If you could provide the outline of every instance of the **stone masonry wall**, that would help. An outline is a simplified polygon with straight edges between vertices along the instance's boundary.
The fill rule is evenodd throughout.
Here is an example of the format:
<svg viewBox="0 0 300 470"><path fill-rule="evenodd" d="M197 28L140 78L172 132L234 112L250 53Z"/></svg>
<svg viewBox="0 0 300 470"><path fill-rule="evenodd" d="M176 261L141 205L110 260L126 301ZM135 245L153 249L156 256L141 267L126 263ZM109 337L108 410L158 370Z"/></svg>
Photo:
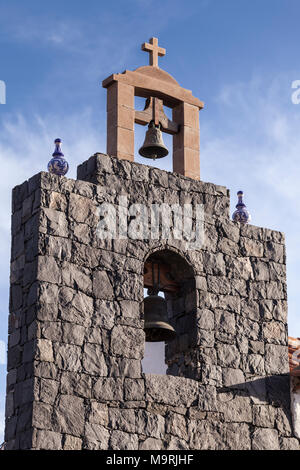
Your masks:
<svg viewBox="0 0 300 470"><path fill-rule="evenodd" d="M300 448L291 423L287 344L287 310L284 237L281 233L249 225L240 227L229 220L229 195L226 188L103 155L97 154L78 168L78 181L41 172L13 190L11 278L5 442L7 449L292 449ZM190 265L195 277L195 311L197 342L191 345L183 340L179 349L168 345L168 362L179 364L189 359L198 379L175 375L161 376L142 374L141 363L144 352L143 309L143 270L146 257L161 249L177 253ZM98 205L105 201L117 205L121 193L128 196L129 203L203 203L205 213L205 243L200 250L188 250L185 241L133 240L100 240L96 233L99 216ZM186 370L178 365L169 372L184 376Z"/></svg>

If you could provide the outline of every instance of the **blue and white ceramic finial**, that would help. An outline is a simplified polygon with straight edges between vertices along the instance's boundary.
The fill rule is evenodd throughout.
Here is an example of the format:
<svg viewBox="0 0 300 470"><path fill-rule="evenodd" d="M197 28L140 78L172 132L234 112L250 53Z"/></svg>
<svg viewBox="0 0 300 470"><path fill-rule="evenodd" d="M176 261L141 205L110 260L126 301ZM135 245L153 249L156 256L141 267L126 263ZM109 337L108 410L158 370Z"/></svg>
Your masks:
<svg viewBox="0 0 300 470"><path fill-rule="evenodd" d="M51 173L61 176L63 176L68 172L69 168L68 162L65 160L64 155L61 150L61 139L58 138L54 140L55 145L55 149L52 155L53 158L49 161L48 166L48 171Z"/></svg>
<svg viewBox="0 0 300 470"><path fill-rule="evenodd" d="M246 224L251 221L251 216L246 208L246 206L243 201L243 191L238 191L237 194L238 198L238 202L236 206L236 210L234 212L232 216L232 220L236 222L240 222L241 223Z"/></svg>

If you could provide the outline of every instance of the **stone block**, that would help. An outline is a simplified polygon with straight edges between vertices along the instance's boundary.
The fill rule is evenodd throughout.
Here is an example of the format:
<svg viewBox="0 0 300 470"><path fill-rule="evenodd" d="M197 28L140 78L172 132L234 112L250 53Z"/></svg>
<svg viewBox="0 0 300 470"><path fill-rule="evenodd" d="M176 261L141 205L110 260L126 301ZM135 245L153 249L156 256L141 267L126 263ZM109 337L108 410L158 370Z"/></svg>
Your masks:
<svg viewBox="0 0 300 470"><path fill-rule="evenodd" d="M108 375L114 377L122 377L141 378L141 361L139 360L125 358L119 357L107 357L108 371Z"/></svg>
<svg viewBox="0 0 300 470"><path fill-rule="evenodd" d="M60 284L61 280L61 271L55 259L55 258L48 256L39 256L38 259L38 263L37 280L42 281L43 281L55 284Z"/></svg>
<svg viewBox="0 0 300 470"><path fill-rule="evenodd" d="M186 420L184 416L174 413L169 413L166 419L166 433L176 436L183 440L188 441L189 437L187 431L187 429Z"/></svg>
<svg viewBox="0 0 300 470"><path fill-rule="evenodd" d="M244 366L244 368L248 373L259 376L260 375L265 375L265 365L264 358L262 355L256 354L249 354L247 358L246 363Z"/></svg>
<svg viewBox="0 0 300 470"><path fill-rule="evenodd" d="M101 400L105 401L118 400L123 400L123 379L117 378L107 377L109 378L99 378L96 383L93 390L95 398Z"/></svg>
<svg viewBox="0 0 300 470"><path fill-rule="evenodd" d="M121 300L120 303L120 311L122 316L136 319L137 320L141 319L140 318L140 303L135 301L127 300Z"/></svg>
<svg viewBox="0 0 300 470"><path fill-rule="evenodd" d="M139 446L139 450L163 450L163 441L159 439L151 438L153 437L149 437L142 441Z"/></svg>
<svg viewBox="0 0 300 470"><path fill-rule="evenodd" d="M108 424L108 407L106 404L97 402L98 401L92 401L91 404L91 409L89 417L89 422L100 425L107 426Z"/></svg>
<svg viewBox="0 0 300 470"><path fill-rule="evenodd" d="M215 254L207 252L203 252L203 262L204 268L207 274L210 274L218 276L223 275L226 273L225 269L224 254L220 253Z"/></svg>
<svg viewBox="0 0 300 470"><path fill-rule="evenodd" d="M300 447L299 440L295 438L282 438L280 448L280 450L300 450Z"/></svg>
<svg viewBox="0 0 300 470"><path fill-rule="evenodd" d="M104 450L108 449L108 445L110 434L108 430L104 427L98 424L92 423L86 423L85 426L85 434L84 432L86 443L86 448L90 450Z"/></svg>
<svg viewBox="0 0 300 470"><path fill-rule="evenodd" d="M239 332L246 337L251 340L257 341L261 339L261 334L260 323L255 321L253 321L244 317L238 317L236 323L236 327Z"/></svg>
<svg viewBox="0 0 300 470"><path fill-rule="evenodd" d="M111 334L111 354L115 355L119 355L121 350L123 357L134 359L142 359L144 355L144 342L145 334L142 329L119 325L114 327Z"/></svg>
<svg viewBox="0 0 300 470"><path fill-rule="evenodd" d="M94 311L93 301L92 297L88 296L81 292L77 292L70 288L64 287L59 290L59 309L60 315L62 320L76 324L85 326L89 326L91 322L91 318Z"/></svg>
<svg viewBox="0 0 300 470"><path fill-rule="evenodd" d="M240 354L236 346L232 344L224 344L220 343L216 345L218 346L217 347L218 365L225 367L238 368L240 364Z"/></svg>
<svg viewBox="0 0 300 470"><path fill-rule="evenodd" d="M223 422L221 427L218 423L214 423L206 421L200 421L190 420L189 425L188 431L190 436L190 443L189 447L192 449L211 450L222 450L226 449L225 436L225 430Z"/></svg>
<svg viewBox="0 0 300 470"><path fill-rule="evenodd" d="M215 325L214 318L214 313L211 311L207 309L199 310L197 324L199 328L206 330L213 330Z"/></svg>
<svg viewBox="0 0 300 470"><path fill-rule="evenodd" d="M110 444L112 450L134 450L138 449L138 436L137 434L127 433L118 430L114 430L111 435Z"/></svg>
<svg viewBox="0 0 300 470"><path fill-rule="evenodd" d="M165 436L168 438L167 449L168 451L173 450L189 450L189 447L186 441L183 440L173 436Z"/></svg>
<svg viewBox="0 0 300 470"><path fill-rule="evenodd" d="M73 325L72 323L68 323L64 322L62 325L62 334L63 342L69 344L74 344L80 346L82 346L84 340L85 332L86 330L84 326L78 325Z"/></svg>
<svg viewBox="0 0 300 470"><path fill-rule="evenodd" d="M145 383L143 379L136 379L126 378L124 382L124 388L125 400L144 400L145 396Z"/></svg>
<svg viewBox="0 0 300 470"><path fill-rule="evenodd" d="M63 448L65 450L81 450L82 448L82 439L70 435L66 435L65 438Z"/></svg>
<svg viewBox="0 0 300 470"><path fill-rule="evenodd" d="M271 281L266 283L266 298L269 299L287 300L286 289L286 283L282 282Z"/></svg>
<svg viewBox="0 0 300 470"><path fill-rule="evenodd" d="M199 385L198 382L193 380L182 377L165 376L150 374L145 374L146 394L146 399L150 401L175 406L190 406L197 401Z"/></svg>
<svg viewBox="0 0 300 470"><path fill-rule="evenodd" d="M48 322L50 321L46 321L38 324L38 328L40 329L42 338L48 340L52 341L57 342L62 340L62 326L61 322L54 321Z"/></svg>
<svg viewBox="0 0 300 470"><path fill-rule="evenodd" d="M231 393L226 394L220 394L220 400L222 396L222 401L218 405L218 411L223 413L224 418L225 422L244 422L252 423L252 409L249 397L236 395L235 397L232 397Z"/></svg>
<svg viewBox="0 0 300 470"><path fill-rule="evenodd" d="M96 326L105 328L106 329L111 330L115 323L116 316L119 315L119 307L117 302L96 299L95 303L96 307L95 309L97 313L94 320Z"/></svg>
<svg viewBox="0 0 300 470"><path fill-rule="evenodd" d="M88 375L83 373L69 372L63 372L60 377L60 393L67 395L74 395L79 396L85 398L90 398L91 396L92 381L92 377Z"/></svg>
<svg viewBox="0 0 300 470"><path fill-rule="evenodd" d="M49 362L54 362L53 353L52 341L45 339L38 339L36 342L36 359L42 361Z"/></svg>
<svg viewBox="0 0 300 470"><path fill-rule="evenodd" d="M77 224L78 223L86 224L92 227L96 228L97 223L99 218L97 208L91 199L81 196L77 194L70 194L69 205L69 213L68 213L70 220L74 220Z"/></svg>
<svg viewBox="0 0 300 470"><path fill-rule="evenodd" d="M287 336L286 325L285 325L281 322L275 321L271 321L269 322L265 322L262 326L262 330L263 336L266 342L275 344L279 344L286 345L287 343Z"/></svg>
<svg viewBox="0 0 300 470"><path fill-rule="evenodd" d="M136 427L137 433L147 436L153 437L159 439L164 437L165 427L165 419L161 415L149 413L148 411L144 410L138 410L136 417Z"/></svg>
<svg viewBox="0 0 300 470"><path fill-rule="evenodd" d="M272 428L274 427L275 419L275 411L276 411L274 407L269 405L254 405L253 408L253 424L260 427L267 428Z"/></svg>
<svg viewBox="0 0 300 470"><path fill-rule="evenodd" d="M276 412L276 426L280 434L287 437L292 435L293 433L293 427L292 420L291 411L289 408L285 409L282 407L280 407L275 410Z"/></svg>
<svg viewBox="0 0 300 470"><path fill-rule="evenodd" d="M33 448L40 450L62 450L62 435L59 433L47 430L37 430L34 434L33 444Z"/></svg>
<svg viewBox="0 0 300 470"><path fill-rule="evenodd" d="M257 281L269 281L270 279L270 273L269 264L263 261L257 260L256 259L254 263L253 261L253 267L254 279Z"/></svg>
<svg viewBox="0 0 300 470"><path fill-rule="evenodd" d="M64 262L62 265L62 281L63 285L65 285L74 289L78 289L89 295L92 291L92 281L90 272L87 268L81 267L69 262Z"/></svg>
<svg viewBox="0 0 300 470"><path fill-rule="evenodd" d="M53 405L56 399L56 397L58 393L59 386L59 382L54 380L44 378L40 378L40 400L45 403Z"/></svg>
<svg viewBox="0 0 300 470"><path fill-rule="evenodd" d="M225 436L226 448L232 450L251 450L250 426L245 423L227 423L224 427Z"/></svg>
<svg viewBox="0 0 300 470"><path fill-rule="evenodd" d="M65 195L61 193L53 191L53 192L50 193L49 202L49 209L51 209L57 211L65 212L67 207L67 200Z"/></svg>
<svg viewBox="0 0 300 470"><path fill-rule="evenodd" d="M264 256L264 247L263 243L260 242L249 238L241 237L240 241L241 251L243 255L244 256L249 257L247 256L255 257L259 258Z"/></svg>
<svg viewBox="0 0 300 470"><path fill-rule="evenodd" d="M54 409L53 416L54 425L55 429L62 433L70 434L74 436L79 437L83 435L84 429L84 422L85 412L84 403L83 399L75 396L67 395L61 395L57 405Z"/></svg>
<svg viewBox="0 0 300 470"><path fill-rule="evenodd" d="M135 418L135 414L134 410L130 409L109 408L108 417L109 415L109 421L108 425L111 429L115 430L117 429L122 431L134 433L136 430Z"/></svg>
<svg viewBox="0 0 300 470"><path fill-rule="evenodd" d="M33 404L32 417L32 426L35 428L44 429L48 429L52 428L51 418L53 409L54 408L50 405L45 403L39 402L34 402Z"/></svg>
<svg viewBox="0 0 300 470"><path fill-rule="evenodd" d="M269 241L268 241L265 246L264 256L269 259L279 263L284 263L285 261L285 252L284 245L283 245Z"/></svg>
<svg viewBox="0 0 300 470"><path fill-rule="evenodd" d="M65 213L60 211L48 208L43 208L41 214L41 222L39 226L40 233L43 233L55 236L64 237L68 237L69 233L68 228L68 222Z"/></svg>
<svg viewBox="0 0 300 470"><path fill-rule="evenodd" d="M265 354L265 369L267 374L285 374L289 373L288 350L287 346L276 345L272 344L266 344L265 349L266 353Z"/></svg>
<svg viewBox="0 0 300 470"><path fill-rule="evenodd" d="M262 428L258 428L254 430L252 437L252 449L255 450L278 450L280 449L278 436L278 432L276 429Z"/></svg>
<svg viewBox="0 0 300 470"><path fill-rule="evenodd" d="M240 369L228 368L224 368L222 369L223 379L223 385L226 387L235 388L236 385L238 389L239 388L240 388L242 383L243 385L245 381L245 377L243 371Z"/></svg>
<svg viewBox="0 0 300 470"><path fill-rule="evenodd" d="M55 358L55 362L59 369L66 371L80 372L82 367L81 364L81 360L82 352L80 347L75 345L70 345L61 343L56 345L54 352Z"/></svg>
<svg viewBox="0 0 300 470"><path fill-rule="evenodd" d="M85 343L82 358L83 367L85 372L91 375L102 376L107 376L107 368L105 360L103 353L102 346L100 345L89 343Z"/></svg>
<svg viewBox="0 0 300 470"><path fill-rule="evenodd" d="M101 299L105 299L110 300L114 298L114 290L110 280L106 271L96 271L93 276L93 292L95 297Z"/></svg>

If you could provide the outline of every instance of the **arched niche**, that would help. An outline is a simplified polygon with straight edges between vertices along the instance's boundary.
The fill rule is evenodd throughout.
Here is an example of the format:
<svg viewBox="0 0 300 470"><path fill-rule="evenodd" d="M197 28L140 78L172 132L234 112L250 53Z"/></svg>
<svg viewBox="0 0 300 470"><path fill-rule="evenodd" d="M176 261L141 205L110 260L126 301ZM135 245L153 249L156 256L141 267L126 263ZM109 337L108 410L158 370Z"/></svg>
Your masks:
<svg viewBox="0 0 300 470"><path fill-rule="evenodd" d="M145 259L144 280L144 288L149 288L151 283L151 266L160 264L161 277L160 290L164 295L167 302L168 320L177 333L175 339L165 342L165 362L167 366L166 374L171 375L199 379L199 371L197 367L198 362L195 356L195 349L197 345L197 299L195 278L195 274L193 269L182 254L169 249L155 250ZM154 354L153 360L157 360Z"/></svg>

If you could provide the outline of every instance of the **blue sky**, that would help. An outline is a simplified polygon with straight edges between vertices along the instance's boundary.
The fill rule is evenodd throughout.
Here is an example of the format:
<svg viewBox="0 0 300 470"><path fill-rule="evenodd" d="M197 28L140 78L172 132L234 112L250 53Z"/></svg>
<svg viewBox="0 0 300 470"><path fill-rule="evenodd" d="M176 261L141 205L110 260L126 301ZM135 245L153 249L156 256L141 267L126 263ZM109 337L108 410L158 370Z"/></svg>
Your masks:
<svg viewBox="0 0 300 470"><path fill-rule="evenodd" d="M236 191L243 188L247 206L252 215L252 224L282 231L286 233L289 311L289 335L300 336L300 316L298 312L300 269L300 253L298 247L300 235L300 132L300 105L291 103L292 81L300 79L299 45L300 41L299 19L300 5L299 0L215 0L117 0L110 2L99 0L50 0L39 1L0 0L0 79L6 82L6 105L0 104L0 162L1 174L0 197L0 340L6 342L7 334L9 260L10 240L10 208L11 188L45 168L53 150L53 141L57 136L63 139L63 149L71 168L68 176L75 177L77 165L96 152L106 151L106 91L101 86L101 81L111 74L148 64L148 56L139 46L153 36L159 37L159 44L167 49L167 55L159 60L159 65L177 79L179 83L206 103L200 114L201 136L201 179L226 186L231 190L232 213L236 204ZM0 365L0 422L3 422L6 365ZM145 128L138 128L136 136L136 148L142 144ZM171 156L159 163L162 168L171 169ZM164 142L170 147L170 140L167 135Z"/></svg>

